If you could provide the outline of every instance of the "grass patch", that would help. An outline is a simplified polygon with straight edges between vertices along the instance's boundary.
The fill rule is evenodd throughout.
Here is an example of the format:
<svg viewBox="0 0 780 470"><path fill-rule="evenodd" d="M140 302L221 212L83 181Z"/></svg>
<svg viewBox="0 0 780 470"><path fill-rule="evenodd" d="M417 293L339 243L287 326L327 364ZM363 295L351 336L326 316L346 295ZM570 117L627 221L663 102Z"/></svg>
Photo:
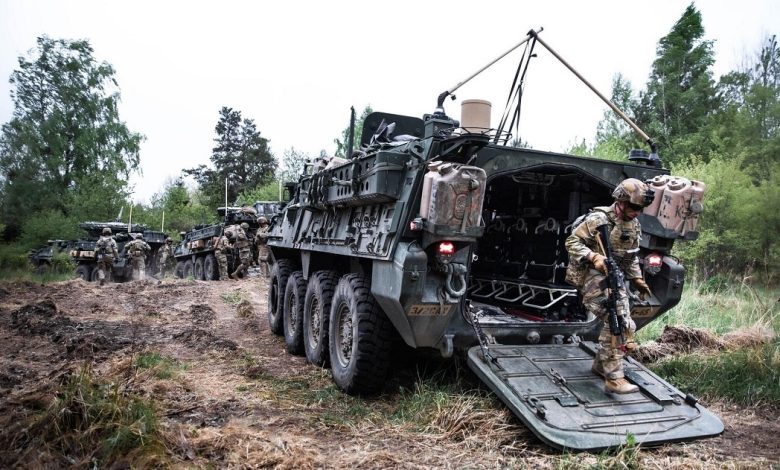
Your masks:
<svg viewBox="0 0 780 470"><path fill-rule="evenodd" d="M666 358L651 366L654 371L674 384L684 392L746 406L767 405L780 408L780 340L776 339L772 342L761 346L721 352L715 355L703 355L691 354Z"/></svg>
<svg viewBox="0 0 780 470"><path fill-rule="evenodd" d="M223 292L220 296L224 302L230 305L236 305L240 303L244 300L244 293L239 290L235 290L227 292Z"/></svg>
<svg viewBox="0 0 780 470"><path fill-rule="evenodd" d="M47 411L33 425L31 435L37 435L47 447L58 451L74 465L74 458L86 463L92 461L110 467L112 463L132 461L138 463L148 462L165 454L153 402L140 398L116 383L102 381L95 378L89 366L84 366L79 372L71 376Z"/></svg>
<svg viewBox="0 0 780 470"><path fill-rule="evenodd" d="M147 352L139 355L135 361L135 366L139 369L150 369L155 377L159 379L169 379L175 376L181 370L186 369L185 365L178 361L170 357L164 356L156 352Z"/></svg>
<svg viewBox="0 0 780 470"><path fill-rule="evenodd" d="M687 285L679 304L674 308L642 329L637 336L642 341L656 339L667 325L685 325L690 327L707 329L719 335L740 329L754 327L762 327L775 332L780 331L780 307L777 300L780 295L780 288L760 288L744 283L725 284L721 278L713 278L704 282L694 280Z"/></svg>

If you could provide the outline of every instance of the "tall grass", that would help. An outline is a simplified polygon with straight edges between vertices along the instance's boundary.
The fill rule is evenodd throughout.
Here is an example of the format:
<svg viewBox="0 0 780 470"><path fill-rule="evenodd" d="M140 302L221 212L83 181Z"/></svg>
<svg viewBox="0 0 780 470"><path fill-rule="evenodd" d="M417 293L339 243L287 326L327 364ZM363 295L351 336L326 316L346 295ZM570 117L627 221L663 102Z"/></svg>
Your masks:
<svg viewBox="0 0 780 470"><path fill-rule="evenodd" d="M690 327L707 329L717 334L723 334L740 329L754 327L766 328L776 333L780 331L780 306L777 300L780 296L780 287L758 287L742 282L728 282L718 276L705 281L694 279L686 286L682 299L678 305L642 329L637 335L641 341L656 339L667 325L685 325Z"/></svg>
<svg viewBox="0 0 780 470"><path fill-rule="evenodd" d="M110 464L124 461L148 462L150 458L154 460L165 454L153 403L135 395L118 383L99 380L95 378L89 365L85 365L79 372L72 375L49 408L38 419L32 428L48 448L66 457L72 462Z"/></svg>

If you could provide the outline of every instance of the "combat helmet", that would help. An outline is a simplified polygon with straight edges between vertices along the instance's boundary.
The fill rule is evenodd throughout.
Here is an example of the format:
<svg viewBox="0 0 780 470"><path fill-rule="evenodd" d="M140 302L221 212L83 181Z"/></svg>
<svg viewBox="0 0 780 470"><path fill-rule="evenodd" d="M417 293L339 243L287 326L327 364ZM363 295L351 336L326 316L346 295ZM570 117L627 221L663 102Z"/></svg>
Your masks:
<svg viewBox="0 0 780 470"><path fill-rule="evenodd" d="M102 235L111 235L112 233L112 232L111 228L107 227L106 227L102 229Z"/></svg>
<svg viewBox="0 0 780 470"><path fill-rule="evenodd" d="M245 231L249 229L249 227L248 223L244 222L240 224L240 227Z"/></svg>
<svg viewBox="0 0 780 470"><path fill-rule="evenodd" d="M171 242L172 244L172 239L169 237L167 237L165 241L165 242L170 244Z"/></svg>
<svg viewBox="0 0 780 470"><path fill-rule="evenodd" d="M259 217L258 217L257 221L259 225L267 225L268 223L267 217L261 216Z"/></svg>
<svg viewBox="0 0 780 470"><path fill-rule="evenodd" d="M617 201L625 201L634 206L645 207L649 205L653 202L655 195L654 191L648 188L648 186L643 182L634 178L628 178L617 185L612 194L612 197Z"/></svg>

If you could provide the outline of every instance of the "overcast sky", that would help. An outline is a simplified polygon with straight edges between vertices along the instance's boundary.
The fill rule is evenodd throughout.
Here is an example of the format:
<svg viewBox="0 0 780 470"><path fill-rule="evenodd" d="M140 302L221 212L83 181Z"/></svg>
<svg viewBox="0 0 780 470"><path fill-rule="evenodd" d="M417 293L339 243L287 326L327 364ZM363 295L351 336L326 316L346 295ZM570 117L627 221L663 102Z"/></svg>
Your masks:
<svg viewBox="0 0 780 470"><path fill-rule="evenodd" d="M323 148L331 155L335 149L333 141L348 124L350 105L359 112L367 105L382 111L421 117L433 111L438 93L451 88L521 40L529 29L545 27L541 37L608 97L614 74L626 75L636 89L645 85L660 37L666 35L688 6L689 0L520 1L486 2L434 1L337 2L290 0L279 2L116 1L0 0L0 123L9 121L12 110L8 77L39 36L90 40L96 58L114 65L122 99L120 115L131 130L147 136L141 148L142 175L133 177L134 200L146 202L169 178L179 176L181 169L209 162L220 107L232 107L254 121L278 158L290 146L314 156ZM580 138L591 140L606 106L539 45L526 81L520 133L536 149L561 151ZM733 69L758 50L767 34L777 34L780 27L780 0L701 0L695 3L702 14L707 38L715 41L716 77ZM446 101L447 113L458 118L461 99L487 99L493 103L493 125L498 122L520 55L520 49L457 91L457 101Z"/></svg>

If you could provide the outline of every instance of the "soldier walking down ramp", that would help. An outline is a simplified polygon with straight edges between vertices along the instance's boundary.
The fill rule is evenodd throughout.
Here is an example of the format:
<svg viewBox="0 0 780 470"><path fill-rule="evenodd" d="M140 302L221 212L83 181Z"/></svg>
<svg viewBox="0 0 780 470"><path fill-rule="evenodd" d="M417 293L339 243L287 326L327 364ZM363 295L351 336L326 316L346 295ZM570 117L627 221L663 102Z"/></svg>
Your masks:
<svg viewBox="0 0 780 470"><path fill-rule="evenodd" d="M255 243L257 252L258 262L261 274L264 278L269 276L268 256L269 252L267 246L267 241L269 229L269 225L268 220L262 216L257 219L259 226L255 236Z"/></svg>
<svg viewBox="0 0 780 470"><path fill-rule="evenodd" d="M579 288L583 304L588 311L605 321L599 337L601 348L594 360L593 371L604 377L607 390L618 393L630 393L638 390L637 386L630 383L624 378L623 367L624 350L616 341L610 329L607 307L607 294L605 284L607 272L605 245L611 246L614 258L625 279L630 280L643 298L651 294L648 286L642 277L637 256L641 231L640 223L636 218L653 199L653 192L649 190L646 184L636 179L630 178L620 183L612 193L615 202L609 207L595 207L573 231L566 241L570 262L566 280ZM617 314L623 317L625 349L632 350L637 346L632 337L637 327L630 317L627 288L624 284L620 290L616 307ZM608 226L609 240L605 242L600 240L598 226Z"/></svg>
<svg viewBox="0 0 780 470"><path fill-rule="evenodd" d="M165 275L168 265L169 260L171 259L173 254L172 241L171 237L167 237L164 245L160 248L159 269L158 275L161 279L165 277Z"/></svg>
<svg viewBox="0 0 780 470"><path fill-rule="evenodd" d="M235 246L239 251L240 264L232 274L232 278L236 279L240 276L246 274L247 270L251 263L252 258L251 249L251 245L246 233L249 228L248 223L243 223L234 230L235 240Z"/></svg>
<svg viewBox="0 0 780 470"><path fill-rule="evenodd" d="M127 244L127 251L130 255L132 267L132 280L144 280L146 267L145 263L147 254L151 251L151 247L146 243L142 234L138 234L135 238Z"/></svg>
<svg viewBox="0 0 780 470"><path fill-rule="evenodd" d="M231 249L231 245L225 230L222 234L218 239L215 246L215 256L217 260L219 269L219 281L228 281L228 271L227 252Z"/></svg>
<svg viewBox="0 0 780 470"><path fill-rule="evenodd" d="M96 245L97 264L98 272L99 285L104 285L107 275L110 276L112 271L114 259L118 257L117 244L113 238L111 229L107 227L102 230L102 234Z"/></svg>

